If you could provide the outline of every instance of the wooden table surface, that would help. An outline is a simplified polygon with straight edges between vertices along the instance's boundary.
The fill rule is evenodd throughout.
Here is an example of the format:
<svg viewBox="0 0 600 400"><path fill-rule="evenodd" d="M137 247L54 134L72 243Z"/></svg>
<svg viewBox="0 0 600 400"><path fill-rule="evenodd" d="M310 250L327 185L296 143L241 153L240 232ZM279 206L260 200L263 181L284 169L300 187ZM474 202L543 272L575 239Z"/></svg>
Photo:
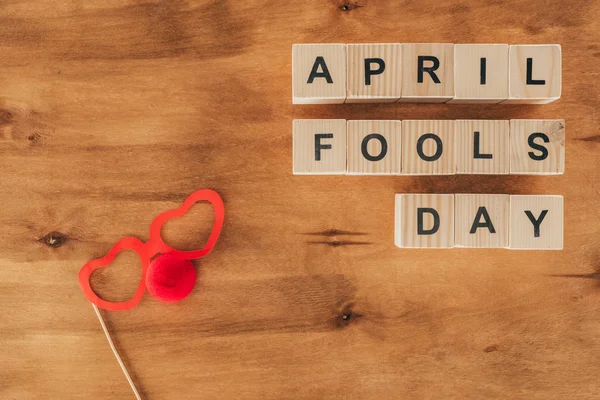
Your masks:
<svg viewBox="0 0 600 400"><path fill-rule="evenodd" d="M181 303L167 306L146 295L137 308L126 312L103 312L115 342L145 399L399 399L426 398L579 399L600 397L600 174L600 74L600 1L449 1L445 0L267 1L29 1L7 0L0 5L0 393L1 399L125 399L134 397L80 288L76 276L85 261L104 255L119 238L132 235L147 241L149 224L158 213L178 206L193 190L215 188L225 200L226 220L220 240L212 254L198 262L199 281L193 293ZM299 106L291 104L291 47L296 42L560 43L563 51L563 98L549 105L446 105L388 104ZM566 122L566 173L562 176L332 177L292 175L292 122L294 118L400 119L457 119L564 118ZM559 252L492 250L400 250L393 243L394 193L470 193L559 194L565 197L565 249ZM141 274L133 253L124 253L113 268L94 274L94 288L111 300L125 299L134 292ZM206 238L211 219L210 207L201 205L165 229L164 237L179 248L192 248Z"/></svg>

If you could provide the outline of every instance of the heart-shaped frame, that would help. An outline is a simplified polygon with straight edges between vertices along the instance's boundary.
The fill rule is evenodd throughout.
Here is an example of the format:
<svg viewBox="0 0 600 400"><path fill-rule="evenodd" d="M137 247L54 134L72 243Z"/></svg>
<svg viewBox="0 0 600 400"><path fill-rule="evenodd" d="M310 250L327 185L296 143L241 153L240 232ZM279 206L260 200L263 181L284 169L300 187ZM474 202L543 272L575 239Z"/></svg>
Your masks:
<svg viewBox="0 0 600 400"><path fill-rule="evenodd" d="M155 254L160 253L164 254L168 253L180 259L189 260L201 258L210 253L217 241L220 235L224 220L224 205L220 196L214 190L204 189L195 192L188 197L181 206L176 209L170 210L160 214L152 221L150 228L150 239L148 243L150 247L150 253ZM212 205L214 212L214 223L209 237L204 247L201 249L189 251L182 251L172 248L164 242L161 236L161 230L163 225L169 220L183 216L196 202L207 201Z"/></svg>
<svg viewBox="0 0 600 400"><path fill-rule="evenodd" d="M85 264L81 269L78 276L80 285L86 298L91 302L101 308L114 311L131 309L137 305L143 296L146 289L146 273L151 260L146 250L146 245L138 239L134 237L125 237L117 242L104 257L92 260ZM135 252L140 258L142 269L142 274L140 283L133 297L129 301L119 302L110 302L99 297L91 288L90 277L93 271L97 269L109 266L120 251L130 250Z"/></svg>

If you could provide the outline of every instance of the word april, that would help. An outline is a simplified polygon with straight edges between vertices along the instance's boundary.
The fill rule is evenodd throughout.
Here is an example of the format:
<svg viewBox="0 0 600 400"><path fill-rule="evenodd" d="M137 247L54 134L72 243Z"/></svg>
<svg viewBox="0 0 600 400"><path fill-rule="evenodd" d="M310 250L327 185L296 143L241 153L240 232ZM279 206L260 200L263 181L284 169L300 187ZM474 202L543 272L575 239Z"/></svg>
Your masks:
<svg viewBox="0 0 600 400"><path fill-rule="evenodd" d="M561 45L455 44L447 43L384 43L376 44L295 44L292 49L293 104L357 103L368 102L464 103L493 103L538 104L552 102L561 97Z"/></svg>

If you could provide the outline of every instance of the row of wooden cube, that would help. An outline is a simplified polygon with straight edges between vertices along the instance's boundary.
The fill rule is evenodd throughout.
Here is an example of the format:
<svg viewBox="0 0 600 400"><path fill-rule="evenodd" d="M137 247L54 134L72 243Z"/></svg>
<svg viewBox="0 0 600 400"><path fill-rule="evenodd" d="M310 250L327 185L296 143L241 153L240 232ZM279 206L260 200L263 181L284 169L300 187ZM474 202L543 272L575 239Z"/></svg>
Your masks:
<svg viewBox="0 0 600 400"><path fill-rule="evenodd" d="M456 44L431 43L385 44L294 44L292 51L293 104L312 104L370 102L444 102L467 103L547 103L558 99L561 94L561 45Z"/></svg>
<svg viewBox="0 0 600 400"><path fill-rule="evenodd" d="M479 248L502 248L536 250L559 250L563 248L563 197L554 195L463 194L396 194L395 199L395 245L402 248L449 248L456 247Z"/></svg>
<svg viewBox="0 0 600 400"><path fill-rule="evenodd" d="M529 120L525 119L505 120L363 120L324 119L293 120L293 173L311 175L438 175L461 174L563 174L565 165L565 120Z"/></svg>

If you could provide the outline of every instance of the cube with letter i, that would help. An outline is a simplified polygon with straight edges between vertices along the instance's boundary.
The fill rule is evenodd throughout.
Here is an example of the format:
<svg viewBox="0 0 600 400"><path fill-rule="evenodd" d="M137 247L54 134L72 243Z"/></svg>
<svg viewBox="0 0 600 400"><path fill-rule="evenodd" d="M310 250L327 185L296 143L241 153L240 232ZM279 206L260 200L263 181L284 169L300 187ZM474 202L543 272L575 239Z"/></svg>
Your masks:
<svg viewBox="0 0 600 400"><path fill-rule="evenodd" d="M347 77L347 94L346 103L375 102L395 102L401 97L402 75L401 45L397 43L389 43L385 44L347 44Z"/></svg>
<svg viewBox="0 0 600 400"><path fill-rule="evenodd" d="M538 250L562 250L563 246L563 222L564 218L563 203L563 197L555 195L510 195L510 228L509 249Z"/></svg>
<svg viewBox="0 0 600 400"><path fill-rule="evenodd" d="M344 103L346 95L347 66L346 49L346 44L294 44L292 50L292 86L294 104L321 104Z"/></svg>
<svg viewBox="0 0 600 400"><path fill-rule="evenodd" d="M325 175L346 174L347 143L347 137L346 120L340 119L304 119L293 121L293 174Z"/></svg>
<svg viewBox="0 0 600 400"><path fill-rule="evenodd" d="M454 44L454 98L448 102L453 103L498 103L507 99L509 95L509 68L508 64L509 46L505 44Z"/></svg>

